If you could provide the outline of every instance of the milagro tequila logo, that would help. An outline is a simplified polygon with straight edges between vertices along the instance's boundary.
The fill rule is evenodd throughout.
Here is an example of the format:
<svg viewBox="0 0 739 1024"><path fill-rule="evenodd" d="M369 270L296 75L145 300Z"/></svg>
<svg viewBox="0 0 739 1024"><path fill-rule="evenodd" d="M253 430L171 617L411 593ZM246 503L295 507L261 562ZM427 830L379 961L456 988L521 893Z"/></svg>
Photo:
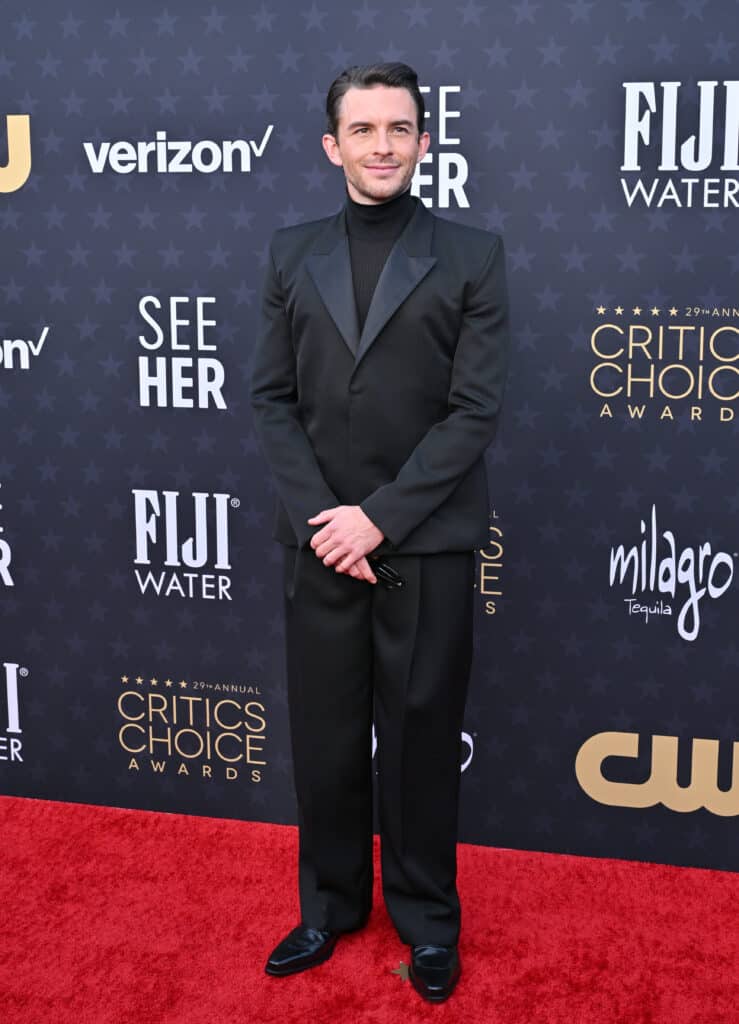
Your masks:
<svg viewBox="0 0 739 1024"><path fill-rule="evenodd" d="M181 502L179 492L133 489L135 534L136 566L158 566L147 571L137 568L133 571L141 594L151 592L160 597L200 598L214 600L232 600L230 590L229 511L240 506L239 499L223 493L194 492Z"/></svg>
<svg viewBox="0 0 739 1024"><path fill-rule="evenodd" d="M721 551L714 552L709 542L679 550L673 531L658 532L656 506L652 505L649 525L643 520L639 521L642 540L628 549L623 544L610 550L610 587L628 585L633 596L625 599L629 616L641 615L646 623L651 616L673 615L672 604L663 599L668 597L678 605L677 632L685 640L694 641L700 632L700 604L706 597L716 600L725 594L734 579L734 555Z"/></svg>
<svg viewBox="0 0 739 1024"><path fill-rule="evenodd" d="M4 680L5 709L0 708L0 722L4 716L3 729L4 735L0 734L0 761L23 761L19 701L19 678L25 678L29 674L27 669L14 662L3 662L0 680Z"/></svg>

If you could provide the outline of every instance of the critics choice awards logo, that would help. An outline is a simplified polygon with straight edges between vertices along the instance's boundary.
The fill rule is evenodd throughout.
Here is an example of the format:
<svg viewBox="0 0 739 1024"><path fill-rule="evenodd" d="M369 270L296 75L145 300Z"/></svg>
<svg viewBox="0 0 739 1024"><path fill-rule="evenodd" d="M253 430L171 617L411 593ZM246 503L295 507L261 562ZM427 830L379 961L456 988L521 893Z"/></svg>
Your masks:
<svg viewBox="0 0 739 1024"><path fill-rule="evenodd" d="M13 662L2 662L0 676L0 698L0 721L2 721L3 733L0 737L0 761L23 762L20 712L19 705L19 680L26 678L29 674L28 669Z"/></svg>
<svg viewBox="0 0 739 1024"><path fill-rule="evenodd" d="M721 551L714 551L710 542L680 548L672 530L658 531L656 506L652 505L649 519L641 519L639 525L640 539L629 548L622 544L610 549L609 584L611 588L621 588L630 591L631 596L624 598L629 617L636 616L646 623L656 616L676 616L677 633L685 640L692 641L698 637L701 623L701 606L706 599L717 600L728 591L734 577L734 555Z"/></svg>
<svg viewBox="0 0 739 1024"><path fill-rule="evenodd" d="M231 600L229 517L231 510L240 507L240 500L224 493L195 492L182 496L180 492L133 489L135 542L134 574L140 594L149 593L159 597L197 598L211 600Z"/></svg>
<svg viewBox="0 0 739 1024"><path fill-rule="evenodd" d="M205 779L222 778L232 782L243 777L253 783L261 783L266 765L267 713L259 685L229 682L219 683L124 675L119 678L123 688L119 693L116 704L119 717L118 740L121 749L128 757L127 765L129 772L146 771L158 775L196 776Z"/></svg>
<svg viewBox="0 0 739 1024"><path fill-rule="evenodd" d="M670 422L682 415L697 423L709 422L728 423L734 421L736 401L739 395L739 307L669 306L665 308L623 304L612 307L598 306L593 312L594 324L590 333L591 367L589 377L590 390L598 401L598 417L603 420L658 420Z"/></svg>
<svg viewBox="0 0 739 1024"><path fill-rule="evenodd" d="M639 205L657 208L723 208L739 206L739 180L734 176L739 170L739 81L697 81L697 90L678 81L625 83L624 144L621 185L628 206ZM697 116L686 100L697 100Z"/></svg>
<svg viewBox="0 0 739 1024"><path fill-rule="evenodd" d="M141 407L219 409L227 409L223 393L225 374L223 364L214 354L217 346L210 336L217 320L205 317L205 307L216 303L216 298L199 296L194 299L172 295L162 300L152 294L141 297L138 307L139 314L147 326L146 333L139 334L138 341L145 353L138 356L139 403Z"/></svg>
<svg viewBox="0 0 739 1024"><path fill-rule="evenodd" d="M491 522L489 526L489 540L486 546L478 550L478 561L475 586L484 603L484 610L486 615L495 615L499 609L498 602L503 596L501 578L504 554L503 531L499 523L499 515L494 509L491 514Z"/></svg>

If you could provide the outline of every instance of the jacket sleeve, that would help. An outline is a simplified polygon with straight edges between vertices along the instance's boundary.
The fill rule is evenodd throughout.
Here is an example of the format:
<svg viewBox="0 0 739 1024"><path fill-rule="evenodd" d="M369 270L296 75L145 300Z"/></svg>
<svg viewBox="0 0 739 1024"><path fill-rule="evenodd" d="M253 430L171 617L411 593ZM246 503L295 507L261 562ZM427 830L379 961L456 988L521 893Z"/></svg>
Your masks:
<svg viewBox="0 0 739 1024"><path fill-rule="evenodd" d="M256 432L300 547L305 547L318 527L307 524L307 519L322 509L340 504L324 479L311 444L299 415L295 357L278 273L274 262L274 238L270 246L267 272L263 289L260 322L253 357L250 392L251 405Z"/></svg>
<svg viewBox="0 0 739 1024"><path fill-rule="evenodd" d="M360 507L383 533L392 546L396 547L451 494L493 438L506 380L509 348L508 308L503 241L497 237L477 278L468 286L460 331L454 358L446 417L432 426L410 454L394 480L378 488L360 503Z"/></svg>

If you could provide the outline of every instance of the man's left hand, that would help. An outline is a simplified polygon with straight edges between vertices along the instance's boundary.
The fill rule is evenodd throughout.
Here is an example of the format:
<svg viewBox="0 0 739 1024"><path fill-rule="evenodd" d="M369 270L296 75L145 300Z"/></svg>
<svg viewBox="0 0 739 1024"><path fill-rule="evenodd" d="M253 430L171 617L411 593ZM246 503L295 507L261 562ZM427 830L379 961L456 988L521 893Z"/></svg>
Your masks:
<svg viewBox="0 0 739 1024"><path fill-rule="evenodd" d="M311 537L310 543L316 554L328 566L334 565L337 572L345 572L361 558L373 550L384 539L384 535L366 515L358 505L341 505L323 510L306 521L311 525L326 524Z"/></svg>

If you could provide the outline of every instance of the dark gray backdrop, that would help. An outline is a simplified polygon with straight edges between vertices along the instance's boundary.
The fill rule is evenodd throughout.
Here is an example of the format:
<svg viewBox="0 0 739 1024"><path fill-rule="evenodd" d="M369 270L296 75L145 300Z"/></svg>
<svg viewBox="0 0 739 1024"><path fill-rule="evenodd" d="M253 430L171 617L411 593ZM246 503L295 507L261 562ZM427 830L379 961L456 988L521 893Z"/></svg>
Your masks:
<svg viewBox="0 0 739 1024"><path fill-rule="evenodd" d="M709 168L659 172L661 107L652 118L650 144L641 143L643 181L694 176L700 196L691 207L626 200L620 178L631 188L640 175L623 171L625 82L679 82L677 143L698 129L697 82L732 79L734 6L713 0L478 4L311 1L155 7L80 1L61 11L53 5L0 4L0 165L8 160L3 114L30 115L32 170L23 187L0 196L0 525L10 563L0 586L0 790L9 794L281 822L294 822L285 700L278 546L270 540L273 491L251 427L247 388L266 246L274 228L332 212L342 199L343 179L320 150L325 89L342 67L378 58L407 60L428 88L433 157L421 193L440 214L503 233L507 249L513 323L513 365L500 437L489 453L492 546L479 553L476 657L465 729L461 839L482 844L737 868L733 837L739 800L714 814L712 788L730 789L735 716L737 489L732 386L739 262L733 205L704 205L704 179L722 180L723 86L716 89L716 138ZM608 806L584 791L575 774L576 753L589 738L607 731L641 736L640 758L605 762L606 779L654 786L608 791L652 806ZM682 574L673 599L646 576L635 588L609 577L611 547L639 545L655 506L659 562L670 553L664 531L672 531ZM151 159L147 173L92 172L103 143L156 141L214 142L197 150L206 171L179 173ZM203 377L222 398L198 409L196 386L180 389L193 406L141 406L139 357L151 372ZM718 551L714 591L699 599L700 627L694 639L681 637L676 621L690 591L690 551L704 545L704 576ZM692 738L721 740L717 774L693 790L690 761ZM209 543L203 565L183 565L182 545L192 534L199 501ZM222 140L252 140L250 170L222 170ZM677 764L650 768L653 735L679 737ZM660 397L659 374L670 395L727 366L704 396ZM637 325L632 353L633 396L602 397L626 382L629 325ZM678 784L698 796L684 813L659 803ZM440 167L445 163L462 188L439 207ZM151 725L155 753L129 753ZM220 754L191 754L225 730ZM164 492L180 494L167 531ZM173 351L169 301L174 295L179 326ZM182 756L169 755L166 739L177 734ZM134 562L145 546L148 521L150 565ZM153 574L143 595L135 572ZM440 124L440 102L458 115ZM135 150L115 149L121 168Z"/></svg>

